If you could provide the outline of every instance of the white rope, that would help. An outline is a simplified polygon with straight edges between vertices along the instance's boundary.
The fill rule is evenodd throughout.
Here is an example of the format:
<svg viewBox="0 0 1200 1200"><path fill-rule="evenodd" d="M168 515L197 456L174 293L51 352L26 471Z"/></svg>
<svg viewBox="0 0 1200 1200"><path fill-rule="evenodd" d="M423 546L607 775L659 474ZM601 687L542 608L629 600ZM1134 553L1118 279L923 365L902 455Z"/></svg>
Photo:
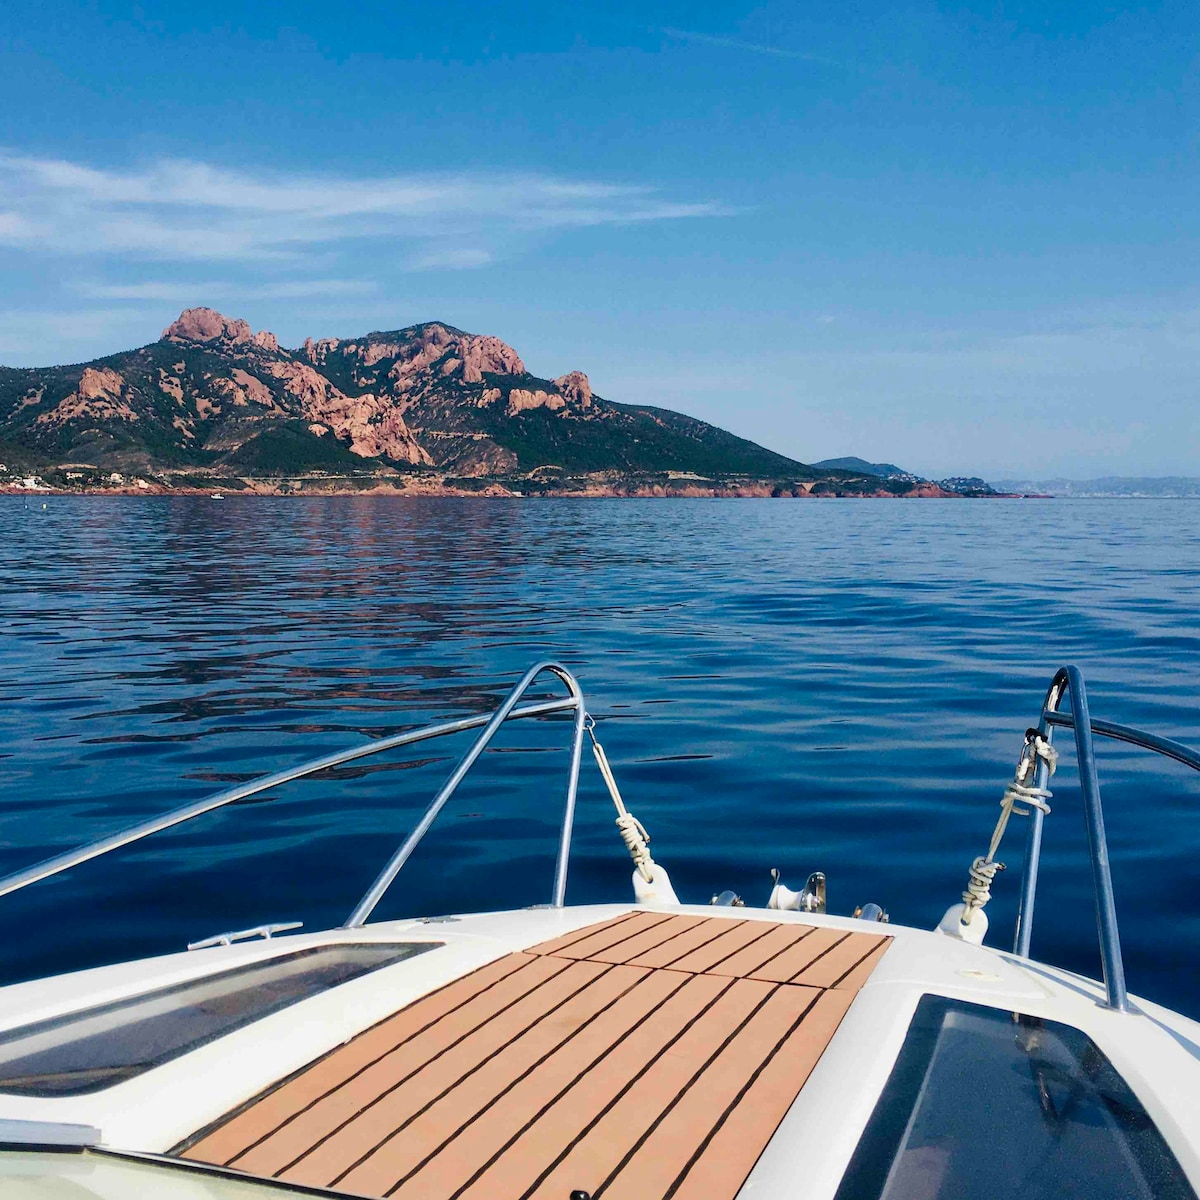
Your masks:
<svg viewBox="0 0 1200 1200"><path fill-rule="evenodd" d="M617 812L616 823L618 830L638 872L647 883L653 882L653 862L648 849L649 835L638 819L627 811L604 751L594 733L595 723L589 714L586 726L592 743L594 755L601 774L607 786Z"/></svg>
<svg viewBox="0 0 1200 1200"><path fill-rule="evenodd" d="M1051 777L1056 771L1058 753L1046 739L1032 730L1027 738L1012 781L1006 788L1000 803L1001 811L986 854L975 858L969 869L969 880L966 890L962 893L963 911L960 919L963 925L969 924L973 912L984 907L991 898L990 886L997 872L1006 868L995 857L1010 818L1014 813L1024 816L1036 809L1047 815L1051 812L1048 802L1053 793L1047 788L1035 786L1029 781L1039 761L1044 762Z"/></svg>

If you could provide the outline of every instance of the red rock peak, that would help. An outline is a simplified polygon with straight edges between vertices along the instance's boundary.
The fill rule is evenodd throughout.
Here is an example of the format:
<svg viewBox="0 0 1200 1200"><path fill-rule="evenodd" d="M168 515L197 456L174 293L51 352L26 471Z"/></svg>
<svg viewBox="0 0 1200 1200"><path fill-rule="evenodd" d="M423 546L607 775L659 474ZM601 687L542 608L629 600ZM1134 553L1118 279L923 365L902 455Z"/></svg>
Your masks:
<svg viewBox="0 0 1200 1200"><path fill-rule="evenodd" d="M264 331L255 335L247 321L231 319L208 307L197 307L184 310L178 319L163 331L161 340L176 342L203 342L223 341L233 345L252 344L262 349L273 350L279 348L274 334Z"/></svg>
<svg viewBox="0 0 1200 1200"><path fill-rule="evenodd" d="M592 402L593 395L587 375L577 370L570 372L554 381L559 390L567 399L572 401L582 408L589 408Z"/></svg>

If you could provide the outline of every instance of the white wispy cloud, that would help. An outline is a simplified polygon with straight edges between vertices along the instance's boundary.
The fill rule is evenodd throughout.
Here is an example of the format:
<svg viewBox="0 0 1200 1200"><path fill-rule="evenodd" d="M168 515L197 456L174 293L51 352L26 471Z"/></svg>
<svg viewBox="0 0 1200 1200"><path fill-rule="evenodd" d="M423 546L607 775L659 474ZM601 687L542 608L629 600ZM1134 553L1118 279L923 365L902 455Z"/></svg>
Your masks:
<svg viewBox="0 0 1200 1200"><path fill-rule="evenodd" d="M73 292L88 299L141 301L190 302L199 294L212 298L246 300L271 299L299 299L311 297L361 295L376 291L378 286L371 280L336 279L307 279L256 285L248 285L224 281L159 280L128 284L110 284L99 282L81 281L70 286Z"/></svg>
<svg viewBox="0 0 1200 1200"><path fill-rule="evenodd" d="M772 56L840 66L839 61L823 56L767 44L670 27L662 27L661 32L669 37L684 41Z"/></svg>
<svg viewBox="0 0 1200 1200"><path fill-rule="evenodd" d="M451 246L443 247L432 246L411 257L406 264L408 270L423 271L440 269L451 270L463 270L476 269L490 265L495 261L495 255L490 251L481 247L471 247Z"/></svg>
<svg viewBox="0 0 1200 1200"><path fill-rule="evenodd" d="M442 256L445 266L485 265L496 253L486 246L545 232L602 225L619 225L722 215L729 210L713 202L680 202L647 185L565 179L539 174L493 174L349 176L235 170L203 162L168 159L127 170L104 169L66 160L0 152L0 246L79 256L105 255L173 262L287 260L370 239L403 243L402 257L435 265L440 247L452 240L485 247Z"/></svg>

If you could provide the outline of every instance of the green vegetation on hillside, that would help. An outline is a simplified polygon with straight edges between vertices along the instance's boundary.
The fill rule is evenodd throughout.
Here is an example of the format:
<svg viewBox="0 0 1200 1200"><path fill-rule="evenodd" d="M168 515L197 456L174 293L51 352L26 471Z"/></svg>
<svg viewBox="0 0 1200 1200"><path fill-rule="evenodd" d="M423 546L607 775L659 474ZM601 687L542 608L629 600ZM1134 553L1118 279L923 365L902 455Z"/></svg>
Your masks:
<svg viewBox="0 0 1200 1200"><path fill-rule="evenodd" d="M318 438L301 422L290 422L273 426L256 434L222 459L222 465L252 474L284 475L301 473L308 470L333 471L369 471L380 467L378 460L365 459L355 454L329 434Z"/></svg>

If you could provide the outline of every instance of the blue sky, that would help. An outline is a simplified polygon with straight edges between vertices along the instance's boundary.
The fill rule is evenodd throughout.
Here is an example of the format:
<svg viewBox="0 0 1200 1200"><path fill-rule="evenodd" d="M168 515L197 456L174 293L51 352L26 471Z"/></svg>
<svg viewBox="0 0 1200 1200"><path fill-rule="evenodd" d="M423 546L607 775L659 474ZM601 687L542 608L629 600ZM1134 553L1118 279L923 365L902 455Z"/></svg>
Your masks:
<svg viewBox="0 0 1200 1200"><path fill-rule="evenodd" d="M584 369L602 396L679 408L807 461L848 453L893 461L925 474L1200 473L1200 289L1197 279L1200 6L1176 4L945 4L461 3L78 3L8 0L0 8L0 362L16 366L80 360L152 340L182 307L204 303L276 332L284 343L437 319L506 338L539 375Z"/></svg>

